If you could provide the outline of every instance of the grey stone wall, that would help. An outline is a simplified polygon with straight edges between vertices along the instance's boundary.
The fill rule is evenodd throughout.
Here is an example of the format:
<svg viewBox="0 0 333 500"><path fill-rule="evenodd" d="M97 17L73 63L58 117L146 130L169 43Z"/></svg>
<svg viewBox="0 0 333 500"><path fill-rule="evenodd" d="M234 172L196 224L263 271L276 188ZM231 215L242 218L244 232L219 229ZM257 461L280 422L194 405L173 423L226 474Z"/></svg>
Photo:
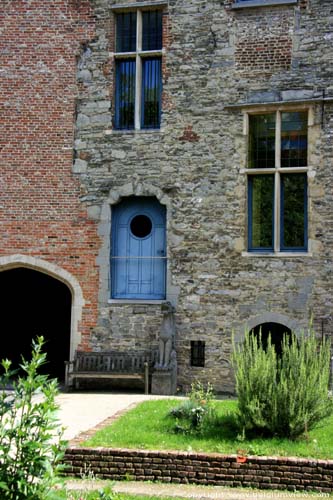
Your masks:
<svg viewBox="0 0 333 500"><path fill-rule="evenodd" d="M243 112L229 106L248 101L284 100L333 95L332 27L333 13L331 0L311 0L308 4L284 5L237 10L230 8L229 2L206 0L170 0L168 4L169 34L164 58L162 127L160 131L119 132L112 128L113 104L113 37L112 0L94 0L94 6L97 23L97 37L84 47L78 65L78 89L74 171L82 183L82 201L88 204L89 216L100 223L100 235L104 242L97 262L100 269L99 320L91 340L91 348L98 349L155 346L161 319L160 304L130 304L110 303L109 262L112 205L125 195L155 195L167 208L168 299L176 306L178 369L178 382L184 389L195 379L212 382L218 392L233 392L233 381L230 360L232 331L241 340L244 329L266 321L276 321L298 330L307 328L311 317L318 332L324 324L326 333L331 333L331 322L320 319L332 313L332 253L333 233L332 204L333 108L330 102L314 103L314 123L310 128L309 217L310 252L302 256L253 256L246 254L246 176L243 172L246 156L246 138L243 134ZM191 340L206 340L206 363L204 368L192 368L189 361ZM256 33L260 35L261 48L267 48L266 57L256 62Z"/></svg>

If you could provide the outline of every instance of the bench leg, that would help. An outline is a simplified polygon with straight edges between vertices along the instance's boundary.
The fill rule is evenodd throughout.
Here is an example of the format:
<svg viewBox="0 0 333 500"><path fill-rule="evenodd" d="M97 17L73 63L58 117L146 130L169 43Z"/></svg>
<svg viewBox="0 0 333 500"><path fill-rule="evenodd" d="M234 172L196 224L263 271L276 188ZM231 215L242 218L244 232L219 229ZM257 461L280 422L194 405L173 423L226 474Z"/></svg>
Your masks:
<svg viewBox="0 0 333 500"><path fill-rule="evenodd" d="M144 365L144 378L145 390L145 394L148 394L149 390L149 367L147 362L145 362Z"/></svg>

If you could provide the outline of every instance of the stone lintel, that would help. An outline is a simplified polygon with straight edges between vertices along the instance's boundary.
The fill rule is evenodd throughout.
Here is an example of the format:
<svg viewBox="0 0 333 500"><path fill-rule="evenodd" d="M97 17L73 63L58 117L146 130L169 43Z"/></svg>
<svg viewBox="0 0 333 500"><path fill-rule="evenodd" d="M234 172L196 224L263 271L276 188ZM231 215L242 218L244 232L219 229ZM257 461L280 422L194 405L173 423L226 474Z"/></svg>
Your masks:
<svg viewBox="0 0 333 500"><path fill-rule="evenodd" d="M328 103L333 102L333 97L331 98L320 98L304 99L300 99L284 101L285 100L262 102L245 102L234 104L228 104L224 106L224 109L229 110L249 109L253 108L262 107L274 107L275 109L280 106L293 106L302 105L318 104L327 102Z"/></svg>
<svg viewBox="0 0 333 500"><path fill-rule="evenodd" d="M244 2L245 1L233 3L231 7L233 9L241 9L248 8L263 7L279 5L288 5L297 4L297 0L251 0Z"/></svg>
<svg viewBox="0 0 333 500"><path fill-rule="evenodd" d="M162 7L168 5L168 1L155 1L157 2L149 1L142 1L138 2L134 2L126 4L122 3L112 5L111 8L112 11L143 8Z"/></svg>

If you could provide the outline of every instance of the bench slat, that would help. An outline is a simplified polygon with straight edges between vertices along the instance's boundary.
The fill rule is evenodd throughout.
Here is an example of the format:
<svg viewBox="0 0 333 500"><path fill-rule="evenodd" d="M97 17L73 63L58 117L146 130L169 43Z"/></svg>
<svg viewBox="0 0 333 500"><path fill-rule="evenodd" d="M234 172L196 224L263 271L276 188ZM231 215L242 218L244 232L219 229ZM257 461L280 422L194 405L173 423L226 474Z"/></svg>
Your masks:
<svg viewBox="0 0 333 500"><path fill-rule="evenodd" d="M157 353L145 351L133 352L119 352L115 351L101 352L90 352L76 351L73 362L66 362L66 386L69 386L71 381L73 382L79 379L92 379L96 378L111 379L121 378L126 379L143 379L145 383L145 393L148 393L149 367L153 366Z"/></svg>

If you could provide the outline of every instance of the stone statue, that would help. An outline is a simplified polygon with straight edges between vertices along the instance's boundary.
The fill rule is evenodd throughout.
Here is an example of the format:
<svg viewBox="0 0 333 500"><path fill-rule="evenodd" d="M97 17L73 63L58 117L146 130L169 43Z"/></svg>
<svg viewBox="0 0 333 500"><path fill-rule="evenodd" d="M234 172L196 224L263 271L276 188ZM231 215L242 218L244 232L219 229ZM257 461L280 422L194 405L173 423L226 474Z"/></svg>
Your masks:
<svg viewBox="0 0 333 500"><path fill-rule="evenodd" d="M175 349L175 336L176 332L175 319L175 310L171 303L167 301L167 303L162 304L162 321L159 336L159 358L155 366L155 370L152 374L152 394L171 395L176 393L177 385L177 355Z"/></svg>
<svg viewBox="0 0 333 500"><path fill-rule="evenodd" d="M174 345L175 331L175 324L174 309L170 302L168 302L162 306L163 317L161 326L160 330L159 343L159 362L156 368L163 369L168 369L170 364L171 358L171 353L173 349Z"/></svg>

